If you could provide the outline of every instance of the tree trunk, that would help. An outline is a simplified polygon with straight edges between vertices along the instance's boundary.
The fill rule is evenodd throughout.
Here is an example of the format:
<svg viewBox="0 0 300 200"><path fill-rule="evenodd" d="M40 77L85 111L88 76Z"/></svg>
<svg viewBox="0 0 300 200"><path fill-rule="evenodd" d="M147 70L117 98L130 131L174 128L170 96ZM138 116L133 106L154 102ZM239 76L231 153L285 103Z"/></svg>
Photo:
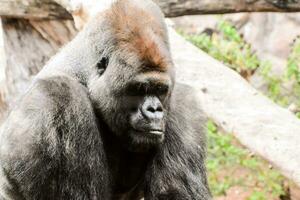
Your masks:
<svg viewBox="0 0 300 200"><path fill-rule="evenodd" d="M61 21L51 20L42 21L36 20L29 20L3 19L3 34L0 38L0 78L1 83L0 92L0 121L6 114L4 111L8 106L13 105L19 94L25 90L35 74L39 72L40 70L50 58L52 56L58 51L60 47L72 39L77 32L74 26L73 21L69 20L59 20ZM3 41L4 47L1 45L1 41ZM0 37L1 35L1 29L0 31ZM1 38L6 38L2 40Z"/></svg>
<svg viewBox="0 0 300 200"><path fill-rule="evenodd" d="M23 1L17 0L0 0L0 16L6 17L23 18L34 18L51 19L58 18L67 19L71 19L72 17L64 8L56 3L52 0L21 0Z"/></svg>

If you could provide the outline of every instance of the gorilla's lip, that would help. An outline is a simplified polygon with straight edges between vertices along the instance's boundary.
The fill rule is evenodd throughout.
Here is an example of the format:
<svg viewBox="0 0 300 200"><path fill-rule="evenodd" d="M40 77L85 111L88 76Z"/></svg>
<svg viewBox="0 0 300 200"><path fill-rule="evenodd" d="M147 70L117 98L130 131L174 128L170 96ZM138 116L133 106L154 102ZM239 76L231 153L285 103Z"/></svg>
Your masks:
<svg viewBox="0 0 300 200"><path fill-rule="evenodd" d="M147 131L147 133L159 136L163 135L163 131L161 130L149 130L151 131Z"/></svg>
<svg viewBox="0 0 300 200"><path fill-rule="evenodd" d="M162 130L156 129L152 129L146 130L148 129L142 130L141 130L133 128L134 131L137 132L142 133L155 135L160 136L164 134L164 131Z"/></svg>

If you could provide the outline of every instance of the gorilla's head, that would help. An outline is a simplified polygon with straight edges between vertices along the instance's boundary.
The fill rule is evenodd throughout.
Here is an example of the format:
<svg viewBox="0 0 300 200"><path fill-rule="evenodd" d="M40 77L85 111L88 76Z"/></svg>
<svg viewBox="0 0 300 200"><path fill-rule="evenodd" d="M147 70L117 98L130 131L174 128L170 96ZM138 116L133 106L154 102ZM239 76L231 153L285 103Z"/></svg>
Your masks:
<svg viewBox="0 0 300 200"><path fill-rule="evenodd" d="M89 82L89 87L91 98L98 113L114 134L121 138L129 149L133 151L143 151L156 146L163 142L168 111L169 98L173 89L174 79L173 65L169 51L168 41L166 29L161 12L151 1L141 7L137 1L132 0L130 1L122 0L115 3L102 17L104 22L102 26L102 40L104 44L101 53L98 64L94 68L95 72Z"/></svg>

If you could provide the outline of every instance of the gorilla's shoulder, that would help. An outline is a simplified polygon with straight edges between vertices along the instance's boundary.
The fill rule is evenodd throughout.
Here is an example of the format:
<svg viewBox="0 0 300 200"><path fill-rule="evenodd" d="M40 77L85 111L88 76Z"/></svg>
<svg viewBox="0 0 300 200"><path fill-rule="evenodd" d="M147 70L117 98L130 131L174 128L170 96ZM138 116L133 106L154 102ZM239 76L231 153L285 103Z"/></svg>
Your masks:
<svg viewBox="0 0 300 200"><path fill-rule="evenodd" d="M170 113L171 119L177 123L179 123L184 130L185 135L190 135L191 137L197 139L204 147L205 139L205 126L207 119L206 115L204 113L196 92L196 90L189 86L184 84L176 83L171 100L171 104Z"/></svg>
<svg viewBox="0 0 300 200"><path fill-rule="evenodd" d="M24 121L25 118L28 122L40 121L44 124L54 120L55 119L67 118L71 115L75 113L83 117L86 113L91 112L92 108L88 93L86 88L76 80L72 78L65 76L55 76L41 79L36 79L29 88L24 94L18 101L15 107L13 107L8 117L8 118L13 119L21 119L18 121Z"/></svg>
<svg viewBox="0 0 300 200"><path fill-rule="evenodd" d="M180 83L176 83L174 89L172 97L172 101L171 103L172 109L179 110L177 109L182 110L182 108L185 112L182 113L186 113L189 115L193 113L198 113L198 116L203 114L202 107L200 104L200 102L196 94L197 94L197 91L195 89L188 85Z"/></svg>
<svg viewBox="0 0 300 200"><path fill-rule="evenodd" d="M53 100L58 99L60 99L62 104L67 105L73 100L77 97L87 96L87 91L85 87L76 80L72 78L65 76L53 76L55 77L51 77L44 79L38 79L35 83L34 88L39 92L44 93L45 97Z"/></svg>
<svg viewBox="0 0 300 200"><path fill-rule="evenodd" d="M12 108L5 123L1 128L3 132L11 138L22 138L28 136L32 137L32 135L39 135L43 132L47 132L51 128L59 126L59 124L74 123L84 122L83 119L87 118L92 119L93 112L92 110L92 106L89 99L88 94L84 86L74 79L62 76L56 76L58 77L53 77L41 79L36 79L25 93L19 100L15 107Z"/></svg>
<svg viewBox="0 0 300 200"><path fill-rule="evenodd" d="M65 108L72 105L77 103L83 98L88 101L88 94L86 88L76 80L72 78L65 76L52 76L54 77L49 77L41 79L36 79L33 83L29 89L21 99L21 104L31 105L32 107L41 108L48 111L55 108Z"/></svg>

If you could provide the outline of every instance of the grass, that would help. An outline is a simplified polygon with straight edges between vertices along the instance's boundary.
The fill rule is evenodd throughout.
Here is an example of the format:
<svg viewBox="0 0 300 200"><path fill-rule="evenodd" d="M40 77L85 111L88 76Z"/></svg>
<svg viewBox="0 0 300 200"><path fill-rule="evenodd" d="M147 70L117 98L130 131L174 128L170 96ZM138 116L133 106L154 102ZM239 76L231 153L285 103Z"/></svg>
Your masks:
<svg viewBox="0 0 300 200"><path fill-rule="evenodd" d="M211 121L207 122L208 144L208 149L207 168L209 172L209 181L210 187L214 196L219 196L226 195L226 192L232 187L238 186L243 188L251 192L247 200L265 200L278 197L285 194L285 191L283 185L285 179L278 171L271 168L267 162L253 154L241 146L231 134L225 134L219 131L216 125Z"/></svg>

